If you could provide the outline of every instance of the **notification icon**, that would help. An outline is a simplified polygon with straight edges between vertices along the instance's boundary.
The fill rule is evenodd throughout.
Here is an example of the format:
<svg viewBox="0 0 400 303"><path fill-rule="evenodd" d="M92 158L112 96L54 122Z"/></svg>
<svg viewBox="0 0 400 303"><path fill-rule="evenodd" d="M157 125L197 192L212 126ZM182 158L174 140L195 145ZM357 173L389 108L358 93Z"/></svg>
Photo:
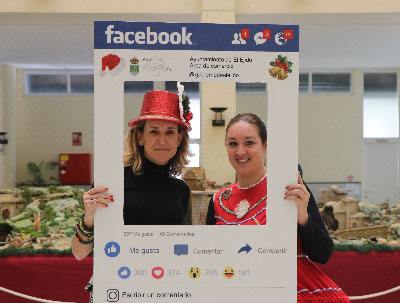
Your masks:
<svg viewBox="0 0 400 303"><path fill-rule="evenodd" d="M249 29L242 29L241 32L241 38L244 39L249 39L250 33L249 34Z"/></svg>
<svg viewBox="0 0 400 303"><path fill-rule="evenodd" d="M271 30L269 29L263 29L263 39L271 39Z"/></svg>
<svg viewBox="0 0 400 303"><path fill-rule="evenodd" d="M284 30L283 34L283 38L286 39L293 39L293 30Z"/></svg>

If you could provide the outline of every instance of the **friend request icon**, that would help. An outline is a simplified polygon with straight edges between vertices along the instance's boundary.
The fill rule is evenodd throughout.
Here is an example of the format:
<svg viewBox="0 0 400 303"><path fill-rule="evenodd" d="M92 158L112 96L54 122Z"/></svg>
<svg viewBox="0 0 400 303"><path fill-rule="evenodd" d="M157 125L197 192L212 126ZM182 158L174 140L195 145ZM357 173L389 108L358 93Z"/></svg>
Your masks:
<svg viewBox="0 0 400 303"><path fill-rule="evenodd" d="M192 267L190 268L188 273L190 278L194 279L198 279L200 277L201 273L200 269L197 267Z"/></svg>
<svg viewBox="0 0 400 303"><path fill-rule="evenodd" d="M235 276L235 272L234 268L230 267L226 267L223 271L223 276L227 279L231 279Z"/></svg>
<svg viewBox="0 0 400 303"><path fill-rule="evenodd" d="M120 247L118 243L114 242L108 242L105 246L104 251L105 249L105 254L109 257L115 257L119 255L120 251Z"/></svg>
<svg viewBox="0 0 400 303"><path fill-rule="evenodd" d="M251 250L253 248L248 244L246 244L246 245L240 248L238 252L238 253L245 252L246 252L247 255Z"/></svg>
<svg viewBox="0 0 400 303"><path fill-rule="evenodd" d="M123 279L128 279L131 274L131 270L127 267L121 267L118 272L119 277Z"/></svg>
<svg viewBox="0 0 400 303"><path fill-rule="evenodd" d="M152 270L152 274L153 278L157 279L161 279L164 275L164 269L161 267L154 267Z"/></svg>

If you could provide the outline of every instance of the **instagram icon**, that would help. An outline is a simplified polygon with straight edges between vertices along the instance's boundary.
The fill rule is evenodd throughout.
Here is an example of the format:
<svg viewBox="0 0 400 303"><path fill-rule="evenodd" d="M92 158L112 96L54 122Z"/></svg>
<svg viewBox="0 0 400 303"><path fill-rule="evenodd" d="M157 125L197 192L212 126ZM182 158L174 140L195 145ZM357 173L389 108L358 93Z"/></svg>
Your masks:
<svg viewBox="0 0 400 303"><path fill-rule="evenodd" d="M118 302L119 300L119 291L116 289L108 289L107 292L107 302Z"/></svg>

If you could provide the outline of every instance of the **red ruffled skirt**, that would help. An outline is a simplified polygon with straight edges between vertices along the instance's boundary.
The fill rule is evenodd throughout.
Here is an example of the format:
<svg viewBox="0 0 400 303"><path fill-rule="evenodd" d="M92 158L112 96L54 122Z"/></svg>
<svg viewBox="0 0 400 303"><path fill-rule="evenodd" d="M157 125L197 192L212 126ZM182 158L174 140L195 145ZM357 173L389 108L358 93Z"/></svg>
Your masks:
<svg viewBox="0 0 400 303"><path fill-rule="evenodd" d="M297 270L297 302L304 303L347 303L351 301L339 286L338 286L327 276L306 256L302 250L300 237L298 237L298 247Z"/></svg>

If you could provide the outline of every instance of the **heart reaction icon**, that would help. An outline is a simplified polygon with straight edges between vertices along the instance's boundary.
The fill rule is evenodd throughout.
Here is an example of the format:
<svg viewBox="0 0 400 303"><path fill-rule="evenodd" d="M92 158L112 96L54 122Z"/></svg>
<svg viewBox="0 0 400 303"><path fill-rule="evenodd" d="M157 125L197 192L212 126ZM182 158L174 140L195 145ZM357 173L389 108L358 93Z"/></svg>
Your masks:
<svg viewBox="0 0 400 303"><path fill-rule="evenodd" d="M156 279L161 279L164 275L164 269L161 267L154 267L152 270L152 276Z"/></svg>

